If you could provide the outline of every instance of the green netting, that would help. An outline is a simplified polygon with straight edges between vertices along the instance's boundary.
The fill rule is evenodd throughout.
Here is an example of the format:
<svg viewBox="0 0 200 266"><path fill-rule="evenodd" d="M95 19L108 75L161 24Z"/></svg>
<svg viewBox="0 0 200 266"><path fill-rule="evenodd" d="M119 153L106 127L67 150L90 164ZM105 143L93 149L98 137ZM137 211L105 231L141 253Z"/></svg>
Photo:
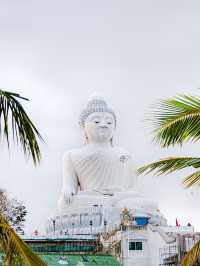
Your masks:
<svg viewBox="0 0 200 266"><path fill-rule="evenodd" d="M48 254L44 254L46 255L41 255L41 256L47 263L50 266L65 265L61 262L66 260L65 259L66 257L68 264L64 264L66 265L71 266L99 266L118 266L122 265L111 256L107 255L68 255L66 254L62 255Z"/></svg>

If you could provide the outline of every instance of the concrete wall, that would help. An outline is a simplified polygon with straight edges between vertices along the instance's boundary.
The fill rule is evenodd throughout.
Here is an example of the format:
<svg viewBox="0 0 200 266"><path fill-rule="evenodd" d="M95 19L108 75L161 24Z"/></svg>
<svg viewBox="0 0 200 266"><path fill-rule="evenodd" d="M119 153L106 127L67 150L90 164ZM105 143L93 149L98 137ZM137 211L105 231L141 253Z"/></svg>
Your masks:
<svg viewBox="0 0 200 266"><path fill-rule="evenodd" d="M146 230L139 230L135 231L126 231L122 233L122 246L123 266L129 266L133 265L144 266L150 266L148 263L149 250L148 249L148 231ZM143 248L142 250L129 250L129 241L137 241L142 242Z"/></svg>
<svg viewBox="0 0 200 266"><path fill-rule="evenodd" d="M152 231L149 227L148 229L148 239L149 255L150 253L149 260L149 266L159 266L160 262L160 258L159 253L160 248L161 248L167 245L163 239L158 232L152 232Z"/></svg>
<svg viewBox="0 0 200 266"><path fill-rule="evenodd" d="M160 262L159 249L167 245L163 239L158 232L154 231L154 233L147 225L146 229L140 230L136 229L135 231L128 231L122 232L122 258L123 266L159 266ZM137 250L129 251L129 241L141 241L143 244L143 250Z"/></svg>

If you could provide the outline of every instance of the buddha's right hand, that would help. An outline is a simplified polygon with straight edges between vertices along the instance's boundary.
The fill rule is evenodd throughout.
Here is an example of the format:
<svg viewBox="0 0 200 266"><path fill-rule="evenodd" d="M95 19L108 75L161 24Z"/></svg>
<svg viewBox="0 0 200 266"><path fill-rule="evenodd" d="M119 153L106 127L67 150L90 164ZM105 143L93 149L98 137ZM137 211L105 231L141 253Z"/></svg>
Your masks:
<svg viewBox="0 0 200 266"><path fill-rule="evenodd" d="M64 195L64 199L66 204L70 205L72 202L73 197L73 193L68 191L64 191L63 193Z"/></svg>

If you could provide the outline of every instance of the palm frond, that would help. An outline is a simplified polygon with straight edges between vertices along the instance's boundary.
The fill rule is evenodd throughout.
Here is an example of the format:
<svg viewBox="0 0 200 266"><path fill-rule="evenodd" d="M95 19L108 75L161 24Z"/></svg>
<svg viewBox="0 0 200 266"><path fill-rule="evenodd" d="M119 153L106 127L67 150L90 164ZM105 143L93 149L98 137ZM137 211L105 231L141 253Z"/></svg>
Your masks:
<svg viewBox="0 0 200 266"><path fill-rule="evenodd" d="M41 158L41 154L39 146L37 139L43 140L40 134L26 113L20 102L17 100L29 100L22 97L18 94L6 91L0 90L0 137L5 137L9 148L10 136L9 125L11 122L12 134L13 140L20 143L23 149L24 155L31 155L34 163L35 164L39 163Z"/></svg>
<svg viewBox="0 0 200 266"><path fill-rule="evenodd" d="M188 188L194 185L200 185L200 171L197 171L188 176L184 178L183 184Z"/></svg>
<svg viewBox="0 0 200 266"><path fill-rule="evenodd" d="M177 170L180 170L187 167L192 167L196 168L200 167L200 158L196 157L168 157L152 163L145 165L141 167L137 170L137 174L140 175L144 173L147 174L155 170L155 174L157 175L168 174L173 172Z"/></svg>
<svg viewBox="0 0 200 266"><path fill-rule="evenodd" d="M141 167L137 170L137 174L139 175L144 174L142 173L148 174L154 171L155 171L155 175L169 174L169 173L189 167L198 168L200 168L200 158L196 157L168 157L170 158L165 158L160 160ZM199 184L200 182L200 171L197 171L192 174L184 178L183 184L187 187L191 187L190 186Z"/></svg>
<svg viewBox="0 0 200 266"><path fill-rule="evenodd" d="M195 264L198 260L199 258L200 260L200 241L198 241L187 254L186 254L181 263L180 266L191 266L195 265Z"/></svg>
<svg viewBox="0 0 200 266"><path fill-rule="evenodd" d="M153 117L151 120L155 127L155 138L156 142L160 144L163 147L167 147L171 145L179 144L182 145L184 141L190 141L194 142L199 141L200 137L200 98L191 96L182 95L178 97L170 99L165 100L161 100L158 105L154 108L153 113Z"/></svg>
<svg viewBox="0 0 200 266"><path fill-rule="evenodd" d="M24 265L31 266L44 266L48 265L44 262L42 260L38 255L34 253L28 245L20 238L19 237L3 217L4 216L0 215L0 251L4 253L5 254L5 258L4 260L6 264L16 266L14 265L26 266Z"/></svg>

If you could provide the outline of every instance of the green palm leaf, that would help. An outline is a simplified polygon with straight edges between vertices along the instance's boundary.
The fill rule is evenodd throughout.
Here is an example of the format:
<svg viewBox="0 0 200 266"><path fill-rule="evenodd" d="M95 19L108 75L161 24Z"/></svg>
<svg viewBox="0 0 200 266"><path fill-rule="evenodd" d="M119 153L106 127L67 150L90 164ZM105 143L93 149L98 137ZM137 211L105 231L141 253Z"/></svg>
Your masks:
<svg viewBox="0 0 200 266"><path fill-rule="evenodd" d="M183 182L184 185L188 188L194 185L199 185L200 183L200 171L197 171L195 172L190 175L186 177L185 178Z"/></svg>
<svg viewBox="0 0 200 266"><path fill-rule="evenodd" d="M24 241L20 239L13 229L10 226L5 219L1 216L0 217L0 251L4 253L5 254L5 258L4 259L5 265L14 266L18 266L16 265L23 266L43 266L48 265L42 261L38 255L34 253L31 249Z"/></svg>
<svg viewBox="0 0 200 266"><path fill-rule="evenodd" d="M195 264L198 260L200 257L200 242L199 240L185 256L183 260L180 265L181 266L191 266L195 265Z"/></svg>
<svg viewBox="0 0 200 266"><path fill-rule="evenodd" d="M12 132L12 136L15 142L20 143L23 149L24 155L31 155L33 160L34 164L40 163L41 156L40 149L37 140L38 137L42 141L42 137L26 113L20 102L17 100L29 100L22 97L18 94L6 91L0 90L0 137L5 137L9 148L10 138L10 133L9 126L11 123Z"/></svg>
<svg viewBox="0 0 200 266"><path fill-rule="evenodd" d="M200 98L191 96L187 96L183 95L175 98L165 100L161 100L153 112L153 118L151 120L155 126L155 140L163 147L167 147L171 145L180 144L181 146L184 141L190 141L194 142L200 140Z"/></svg>
<svg viewBox="0 0 200 266"><path fill-rule="evenodd" d="M200 158L196 157L168 157L170 158L165 158L160 160L141 167L137 170L137 174L139 175L144 173L147 174L154 171L156 175L168 174L173 172L179 170L183 169L187 167L200 168ZM186 187L189 187L196 184L200 184L200 171L197 171L192 174L186 177L185 178L183 182Z"/></svg>

